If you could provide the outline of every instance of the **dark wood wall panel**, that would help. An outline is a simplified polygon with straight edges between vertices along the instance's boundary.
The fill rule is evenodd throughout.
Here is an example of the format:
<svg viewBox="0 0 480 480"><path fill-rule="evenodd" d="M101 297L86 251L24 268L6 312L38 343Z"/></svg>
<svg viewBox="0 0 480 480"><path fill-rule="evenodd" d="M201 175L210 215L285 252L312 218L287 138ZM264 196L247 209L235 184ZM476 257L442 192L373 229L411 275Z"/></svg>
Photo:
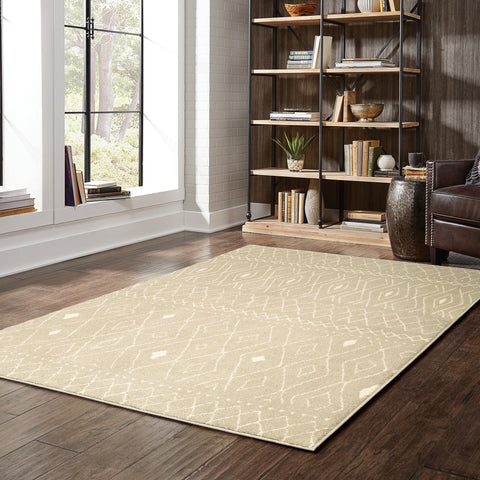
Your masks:
<svg viewBox="0 0 480 480"><path fill-rule="evenodd" d="M422 51L422 114L421 149L430 159L473 157L480 147L480 32L477 25L480 12L480 2L476 0L452 0L446 3L435 0L424 0ZM394 75L363 76L357 87L357 101L361 103L372 102L386 104L379 120L392 121L398 119L398 77ZM352 25L347 26L346 57L374 56L399 25L398 24ZM277 79L277 108L290 107L318 109L318 78L282 78ZM384 207L386 188L361 185L346 185L347 208ZM272 68L273 29L254 26L253 31L253 48L252 55L254 68ZM252 107L252 118L267 118L272 108L271 79L254 77L252 83L255 101ZM272 129L268 127L254 127L252 139L252 156L254 167L268 166L270 162ZM335 129L324 129L324 169L338 170L339 146L339 131ZM286 63L289 50L304 48L288 29L278 29L278 44L277 65L282 68ZM415 119L415 81L413 77L405 77L403 113L406 121ZM386 151L397 157L398 131L377 130L372 132L375 138L379 138ZM408 23L404 54L405 66L415 66L415 26ZM339 47L340 29L326 25L325 34L334 36L330 63L331 67L340 58ZM264 190L271 185L269 181L255 179L253 185L254 200L268 202L271 195ZM272 0L255 0L252 13L256 17L273 16ZM323 103L324 111L332 111L335 95L335 89L327 81ZM318 27L296 29L306 45L313 45L314 36L320 32ZM318 142L315 141L307 153L306 168L316 168L318 159ZM404 164L407 152L416 150L414 132L404 132ZM346 129L345 144L357 139L371 138L361 130ZM398 63L398 41L394 40L383 54ZM341 3L337 0L326 0L325 13L338 13ZM291 180L281 180L277 188L284 189L299 183ZM277 149L277 165L285 164L284 153ZM356 0L347 1L347 11L356 12ZM296 132L296 128L284 129L277 126L276 136L283 136L283 131ZM306 136L313 135L315 128L297 129ZM336 194L326 201L327 206L336 206ZM416 1L410 0L405 2L407 9L412 8ZM327 182L327 194L337 190ZM287 15L281 2L279 2L280 13Z"/></svg>

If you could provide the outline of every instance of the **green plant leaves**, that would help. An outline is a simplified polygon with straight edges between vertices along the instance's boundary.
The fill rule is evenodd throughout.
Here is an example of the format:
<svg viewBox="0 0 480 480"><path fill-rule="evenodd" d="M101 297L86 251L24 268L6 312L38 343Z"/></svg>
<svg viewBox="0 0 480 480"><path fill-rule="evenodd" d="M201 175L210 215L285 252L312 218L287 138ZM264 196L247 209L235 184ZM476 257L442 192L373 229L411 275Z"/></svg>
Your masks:
<svg viewBox="0 0 480 480"><path fill-rule="evenodd" d="M284 134L286 143L285 146L278 138L272 138L272 141L278 145L286 154L290 156L294 159L297 159L303 156L306 150L318 134L314 135L306 141L304 135L300 136L300 132L296 132L296 135L289 138L286 133Z"/></svg>

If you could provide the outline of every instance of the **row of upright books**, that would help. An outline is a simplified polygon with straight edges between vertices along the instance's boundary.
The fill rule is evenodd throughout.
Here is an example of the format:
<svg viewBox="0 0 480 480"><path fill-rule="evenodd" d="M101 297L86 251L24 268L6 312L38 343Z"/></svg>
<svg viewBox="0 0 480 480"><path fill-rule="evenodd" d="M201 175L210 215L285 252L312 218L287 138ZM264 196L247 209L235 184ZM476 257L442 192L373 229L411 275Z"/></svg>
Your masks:
<svg viewBox="0 0 480 480"><path fill-rule="evenodd" d="M368 176L373 177L377 171L377 160L383 150L379 140L356 140L349 144L344 145L344 154L345 174L351 176Z"/></svg>
<svg viewBox="0 0 480 480"><path fill-rule="evenodd" d="M0 186L0 217L36 211L34 204L35 199L31 197L26 188L20 187Z"/></svg>
<svg viewBox="0 0 480 480"><path fill-rule="evenodd" d="M300 224L307 223L305 215L305 191L298 189L290 189L292 190L278 192L278 221L281 222Z"/></svg>

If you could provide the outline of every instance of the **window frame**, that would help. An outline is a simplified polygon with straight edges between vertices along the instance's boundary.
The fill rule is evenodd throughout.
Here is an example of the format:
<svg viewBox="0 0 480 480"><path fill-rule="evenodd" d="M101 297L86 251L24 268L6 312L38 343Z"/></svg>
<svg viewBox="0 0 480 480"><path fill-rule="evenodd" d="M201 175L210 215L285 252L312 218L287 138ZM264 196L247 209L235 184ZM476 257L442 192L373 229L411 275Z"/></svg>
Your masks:
<svg viewBox="0 0 480 480"><path fill-rule="evenodd" d="M139 0L140 14L140 32L136 33L119 30L111 30L103 28L96 28L92 16L92 4L95 0L85 0L85 26L67 24L64 18L64 29L69 28L83 30L85 34L84 39L84 106L83 111L65 111L64 115L82 115L84 119L84 177L87 182L91 180L91 147L92 125L92 115L101 114L117 114L121 113L126 114L131 113L139 115L139 138L138 161L138 187L143 186L143 164L144 142L144 25L144 0ZM92 85L91 73L92 43L94 39L95 32L101 32L122 35L134 36L140 39L139 91L139 110L128 110L96 111L92 106L92 101L91 97Z"/></svg>

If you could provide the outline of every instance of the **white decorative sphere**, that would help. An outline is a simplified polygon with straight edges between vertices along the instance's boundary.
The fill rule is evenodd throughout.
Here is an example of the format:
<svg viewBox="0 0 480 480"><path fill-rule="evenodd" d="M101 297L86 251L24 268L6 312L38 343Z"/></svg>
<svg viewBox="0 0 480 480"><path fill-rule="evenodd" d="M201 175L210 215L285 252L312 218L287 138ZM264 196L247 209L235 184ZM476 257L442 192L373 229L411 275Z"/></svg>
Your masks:
<svg viewBox="0 0 480 480"><path fill-rule="evenodd" d="M358 0L357 4L360 11L360 12L365 13L377 12L380 11L380 3L378 3L382 0Z"/></svg>
<svg viewBox="0 0 480 480"><path fill-rule="evenodd" d="M391 155L380 155L377 161L378 168L381 170L390 170L394 168L395 166L395 160L393 156Z"/></svg>

